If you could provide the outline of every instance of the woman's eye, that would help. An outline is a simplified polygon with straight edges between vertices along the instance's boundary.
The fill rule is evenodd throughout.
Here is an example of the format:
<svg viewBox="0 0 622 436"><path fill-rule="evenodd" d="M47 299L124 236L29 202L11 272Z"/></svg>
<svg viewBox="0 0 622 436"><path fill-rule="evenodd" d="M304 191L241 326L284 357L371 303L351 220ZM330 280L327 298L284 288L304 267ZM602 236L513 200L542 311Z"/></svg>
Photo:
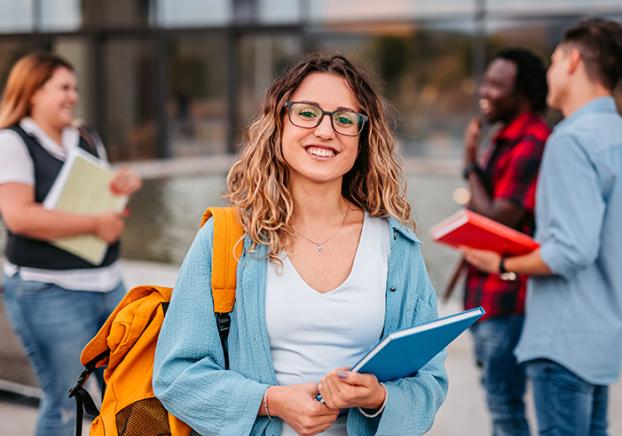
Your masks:
<svg viewBox="0 0 622 436"><path fill-rule="evenodd" d="M303 110L298 113L298 115L304 118L311 118L316 117L316 113L314 111L308 110Z"/></svg>
<svg viewBox="0 0 622 436"><path fill-rule="evenodd" d="M343 125L349 125L347 126L354 124L354 122L352 118L347 116L338 116L336 119L337 123Z"/></svg>

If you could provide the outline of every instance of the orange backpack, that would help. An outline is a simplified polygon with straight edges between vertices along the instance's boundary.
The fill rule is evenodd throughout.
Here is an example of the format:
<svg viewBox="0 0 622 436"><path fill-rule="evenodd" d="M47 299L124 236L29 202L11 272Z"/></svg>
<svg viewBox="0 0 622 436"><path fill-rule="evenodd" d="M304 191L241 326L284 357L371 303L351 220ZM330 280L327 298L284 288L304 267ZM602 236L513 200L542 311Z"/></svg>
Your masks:
<svg viewBox="0 0 622 436"><path fill-rule="evenodd" d="M97 334L82 351L81 360L86 369L70 392L70 397L75 397L77 404L76 435L81 436L83 410L96 417L91 424L90 436L140 436L158 435L187 436L191 434L192 429L169 413L154 395L152 387L152 375L155 349L159 333L173 288L148 285L133 287L120 302ZM212 291L217 322L227 368L228 360L226 343L230 322L229 314L234 306L237 263L242 251L240 240L243 234L236 209L229 207L224 208L207 208L203 215L201 227L209 217L214 217L214 228L212 266ZM83 386L91 373L98 367L104 367L105 390L99 412L90 395Z"/></svg>

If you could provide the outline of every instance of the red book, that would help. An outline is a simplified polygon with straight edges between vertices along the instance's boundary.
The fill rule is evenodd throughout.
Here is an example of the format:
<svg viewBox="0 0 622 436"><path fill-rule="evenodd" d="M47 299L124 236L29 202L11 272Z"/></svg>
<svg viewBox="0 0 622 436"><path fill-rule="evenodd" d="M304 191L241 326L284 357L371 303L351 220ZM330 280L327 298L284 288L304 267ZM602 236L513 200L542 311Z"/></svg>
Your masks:
<svg viewBox="0 0 622 436"><path fill-rule="evenodd" d="M519 255L528 253L538 248L539 244L529 236L523 233L474 212L466 210L462 210L432 227L431 233L434 240L456 247L463 246L480 249L494 251L502 255Z"/></svg>

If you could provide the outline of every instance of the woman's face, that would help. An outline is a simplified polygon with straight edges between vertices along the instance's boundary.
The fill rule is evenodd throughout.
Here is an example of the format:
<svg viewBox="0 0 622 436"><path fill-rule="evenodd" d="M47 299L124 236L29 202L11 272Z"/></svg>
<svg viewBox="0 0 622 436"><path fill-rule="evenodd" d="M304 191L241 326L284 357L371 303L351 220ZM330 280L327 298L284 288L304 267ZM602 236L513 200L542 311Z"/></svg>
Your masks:
<svg viewBox="0 0 622 436"><path fill-rule="evenodd" d="M327 115L319 115L321 122L317 127L311 128L298 127L291 122L289 116L285 112L283 121L282 144L282 151L290 170L291 182L295 183L299 180L305 180L317 183L322 183L340 180L354 165L358 152L359 136L347 136L335 132L331 123L331 117ZM302 102L309 103L318 107L325 111L348 110L354 112L360 112L355 96L342 76L326 73L312 73L305 78L290 98L290 102ZM317 113L308 115L318 116ZM301 115L307 116L305 112Z"/></svg>
<svg viewBox="0 0 622 436"><path fill-rule="evenodd" d="M62 129L72 124L73 118L73 111L78 102L79 98L75 74L70 70L63 67L58 67L50 78L40 89L36 91L31 100L31 115L37 122L42 123L54 128Z"/></svg>

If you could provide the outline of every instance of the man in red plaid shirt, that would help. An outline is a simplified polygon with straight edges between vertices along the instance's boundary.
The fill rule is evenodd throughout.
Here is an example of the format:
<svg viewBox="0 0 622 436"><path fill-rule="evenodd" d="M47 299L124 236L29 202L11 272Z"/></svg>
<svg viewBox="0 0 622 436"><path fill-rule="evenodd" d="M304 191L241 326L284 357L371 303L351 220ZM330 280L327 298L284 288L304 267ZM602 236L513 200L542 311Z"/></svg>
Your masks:
<svg viewBox="0 0 622 436"><path fill-rule="evenodd" d="M471 194L469 209L530 235L534 233L534 210L536 182L544 145L550 131L540 115L546 108L547 83L544 65L539 58L527 50L515 48L503 50L495 54L486 71L484 80L479 89L481 116L472 119L465 132L465 164L463 175L468 183ZM482 371L482 383L486 391L488 407L492 417L492 435L530 435L523 400L525 389L525 371L517 363L513 353L522 329L527 278L525 276L488 274L469 266L465 286L465 307L468 309L482 305L486 312L485 317L472 328L477 362ZM482 117L490 124L499 123L500 127L481 159L477 159Z"/></svg>

